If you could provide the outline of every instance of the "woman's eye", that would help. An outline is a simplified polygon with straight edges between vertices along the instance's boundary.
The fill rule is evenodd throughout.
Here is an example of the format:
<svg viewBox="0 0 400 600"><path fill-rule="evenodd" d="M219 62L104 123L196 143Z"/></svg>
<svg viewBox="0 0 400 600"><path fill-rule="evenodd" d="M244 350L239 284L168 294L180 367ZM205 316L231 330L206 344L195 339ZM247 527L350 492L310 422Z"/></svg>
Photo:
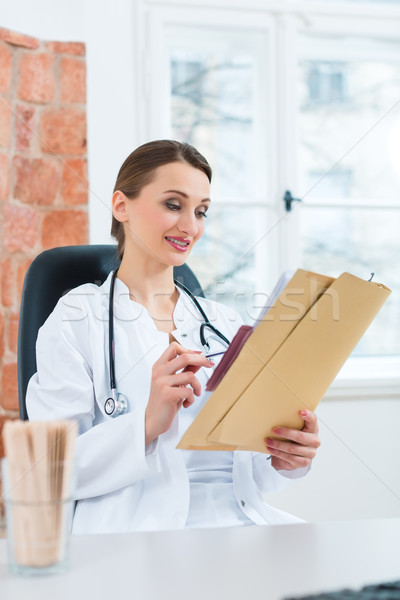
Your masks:
<svg viewBox="0 0 400 600"><path fill-rule="evenodd" d="M181 210L181 208L180 204L176 204L173 202L168 201L164 203L168 210L175 211L175 212ZM202 219L207 217L206 212L204 211L195 211L195 214L197 218Z"/></svg>
<svg viewBox="0 0 400 600"><path fill-rule="evenodd" d="M175 204L171 202L166 202L166 205L169 210L175 211L180 209L180 205L179 204Z"/></svg>

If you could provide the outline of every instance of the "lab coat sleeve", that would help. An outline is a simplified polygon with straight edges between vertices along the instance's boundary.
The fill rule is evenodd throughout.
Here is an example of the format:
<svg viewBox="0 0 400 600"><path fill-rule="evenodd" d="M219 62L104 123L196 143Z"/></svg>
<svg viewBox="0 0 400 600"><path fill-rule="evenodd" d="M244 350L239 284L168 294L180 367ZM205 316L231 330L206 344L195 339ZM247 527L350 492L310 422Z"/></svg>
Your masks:
<svg viewBox="0 0 400 600"><path fill-rule="evenodd" d="M86 308L82 305L78 317L76 301L71 308L61 299L48 319L39 332L36 348L37 372L30 380L27 392L27 409L30 420L74 419L78 422L79 432L76 448L76 499L93 497L114 491L158 472L160 468L156 443L145 451L144 428L144 408L126 414L93 426L95 415L95 399L93 382L89 322L85 312Z"/></svg>
<svg viewBox="0 0 400 600"><path fill-rule="evenodd" d="M268 458L269 455L262 453L253 453L252 460L253 474L253 478L259 489L263 493L272 493L280 491L286 488L295 480L303 477L309 472L311 465L291 471L277 470L272 466L271 462Z"/></svg>

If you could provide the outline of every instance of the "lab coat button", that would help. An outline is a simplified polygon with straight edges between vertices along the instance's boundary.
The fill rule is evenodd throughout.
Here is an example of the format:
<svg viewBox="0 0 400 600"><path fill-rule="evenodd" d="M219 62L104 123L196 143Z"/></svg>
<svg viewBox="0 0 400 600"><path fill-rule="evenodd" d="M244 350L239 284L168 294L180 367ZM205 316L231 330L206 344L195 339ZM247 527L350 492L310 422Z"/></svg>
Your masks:
<svg viewBox="0 0 400 600"><path fill-rule="evenodd" d="M187 337L187 333L183 333L182 332L181 337Z"/></svg>
<svg viewBox="0 0 400 600"><path fill-rule="evenodd" d="M245 501L243 500L241 500L241 504L244 508L245 506Z"/></svg>

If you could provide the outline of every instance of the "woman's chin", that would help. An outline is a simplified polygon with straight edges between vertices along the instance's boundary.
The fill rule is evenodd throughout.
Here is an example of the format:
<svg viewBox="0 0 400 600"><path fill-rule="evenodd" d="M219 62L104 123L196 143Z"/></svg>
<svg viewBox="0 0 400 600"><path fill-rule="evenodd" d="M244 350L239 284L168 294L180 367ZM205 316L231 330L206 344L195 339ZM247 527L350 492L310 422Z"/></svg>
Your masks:
<svg viewBox="0 0 400 600"><path fill-rule="evenodd" d="M190 254L191 253L189 249L185 251L175 250L173 249L170 251L165 255L169 264L173 266L178 266L182 265L187 261Z"/></svg>
<svg viewBox="0 0 400 600"><path fill-rule="evenodd" d="M189 256L189 255L188 251L187 253L180 255L173 256L169 257L168 263L170 266L177 267L183 265L187 260Z"/></svg>

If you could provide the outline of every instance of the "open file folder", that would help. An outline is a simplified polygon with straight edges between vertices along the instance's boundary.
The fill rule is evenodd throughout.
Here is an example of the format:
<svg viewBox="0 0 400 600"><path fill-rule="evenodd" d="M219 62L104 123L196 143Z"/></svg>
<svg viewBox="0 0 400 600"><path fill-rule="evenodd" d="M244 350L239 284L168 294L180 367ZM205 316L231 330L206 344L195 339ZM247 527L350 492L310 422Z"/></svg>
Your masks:
<svg viewBox="0 0 400 600"><path fill-rule="evenodd" d="M214 390L192 424L184 434L177 447L183 449L224 450L249 450L268 453L263 440L267 437L275 437L271 429L276 426L285 426L301 429L304 424L298 413L302 408L315 409L339 371L392 291L383 285L360 279L346 272L336 279L299 269L290 280L276 301L254 328L243 326L232 341L226 354L216 369L209 383Z"/></svg>

